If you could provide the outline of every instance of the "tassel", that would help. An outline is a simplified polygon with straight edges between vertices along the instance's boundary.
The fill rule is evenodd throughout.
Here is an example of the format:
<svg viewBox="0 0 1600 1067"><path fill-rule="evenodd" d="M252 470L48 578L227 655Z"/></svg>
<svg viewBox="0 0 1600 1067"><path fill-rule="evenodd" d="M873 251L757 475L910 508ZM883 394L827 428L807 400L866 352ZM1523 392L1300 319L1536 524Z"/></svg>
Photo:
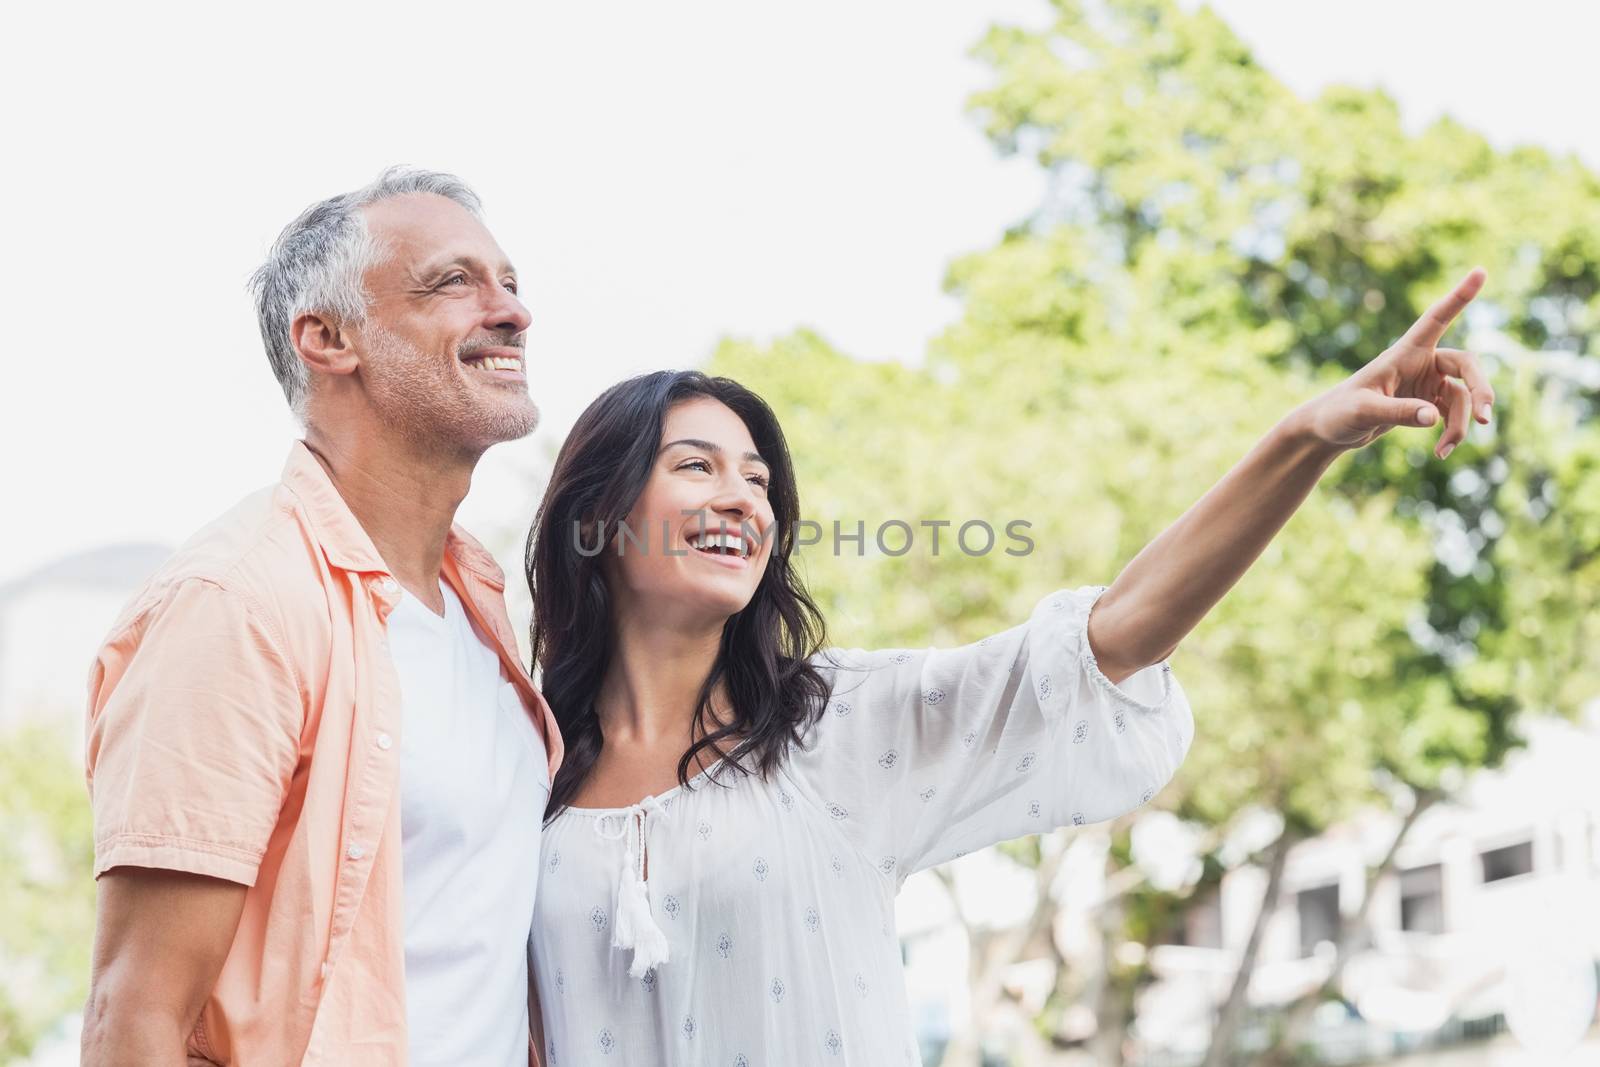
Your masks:
<svg viewBox="0 0 1600 1067"><path fill-rule="evenodd" d="M619 889L612 947L634 950L628 973L632 977L641 979L649 969L667 961L669 948L666 936L654 920L646 883L630 874Z"/></svg>
<svg viewBox="0 0 1600 1067"><path fill-rule="evenodd" d="M612 947L634 950L628 973L631 977L642 978L651 968L668 961L667 937L654 920L645 877L645 824L650 815L661 815L665 809L654 797L647 797L639 804L629 809L620 834L609 833L603 820L596 820L594 830L597 835L610 840L625 839L625 846L614 917Z"/></svg>

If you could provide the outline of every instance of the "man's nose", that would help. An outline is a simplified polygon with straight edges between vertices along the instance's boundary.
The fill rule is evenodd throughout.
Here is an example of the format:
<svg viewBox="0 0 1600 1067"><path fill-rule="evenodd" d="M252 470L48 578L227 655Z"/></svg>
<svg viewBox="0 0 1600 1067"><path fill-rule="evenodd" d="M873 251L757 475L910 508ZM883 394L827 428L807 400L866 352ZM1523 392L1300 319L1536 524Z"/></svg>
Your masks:
<svg viewBox="0 0 1600 1067"><path fill-rule="evenodd" d="M486 326L493 331L520 334L527 330L531 323L531 313L516 294L503 287L497 287L499 296L488 310Z"/></svg>

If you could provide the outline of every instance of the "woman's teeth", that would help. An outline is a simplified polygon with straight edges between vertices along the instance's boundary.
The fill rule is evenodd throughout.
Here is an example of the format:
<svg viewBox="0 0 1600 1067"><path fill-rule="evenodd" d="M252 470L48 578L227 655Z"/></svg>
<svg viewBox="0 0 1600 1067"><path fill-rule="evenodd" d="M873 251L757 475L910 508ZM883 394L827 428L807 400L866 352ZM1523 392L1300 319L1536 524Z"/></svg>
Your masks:
<svg viewBox="0 0 1600 1067"><path fill-rule="evenodd" d="M704 551L713 551L744 557L747 553L747 546L743 537L737 534L707 533L690 539L692 547Z"/></svg>

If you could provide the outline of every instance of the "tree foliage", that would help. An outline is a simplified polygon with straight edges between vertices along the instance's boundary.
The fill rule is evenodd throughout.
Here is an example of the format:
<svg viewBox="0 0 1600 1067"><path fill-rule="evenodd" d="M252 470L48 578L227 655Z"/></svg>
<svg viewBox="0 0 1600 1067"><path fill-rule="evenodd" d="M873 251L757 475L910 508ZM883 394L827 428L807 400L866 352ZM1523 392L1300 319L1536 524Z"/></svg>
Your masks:
<svg viewBox="0 0 1600 1067"><path fill-rule="evenodd" d="M1339 463L1251 572L1184 644L1174 663L1197 711L1197 739L1178 781L1160 800L1198 823L1223 828L1249 807L1275 808L1296 838L1404 792L1434 796L1518 745L1517 716L1526 710L1571 712L1600 689L1589 657L1600 584L1600 439L1589 417L1598 398L1592 348L1600 314L1600 179L1577 162L1528 147L1502 151L1448 118L1412 133L1383 92L1336 87L1308 101L1286 89L1209 8L1187 11L1166 0L1056 0L1047 29L993 28L975 49L993 73L972 108L999 151L1029 156L1050 175L1047 198L989 248L952 263L946 282L963 313L916 367L852 360L807 330L766 345L725 341L710 363L766 395L787 428L808 516L820 522L867 520L866 557L812 549L806 567L839 641L862 645L963 642L1020 621L1036 598L1057 586L1105 582L1284 414L1383 351L1468 266L1485 264L1491 281L1458 337L1491 337L1484 354L1502 402L1495 420L1442 463L1430 455L1435 431L1398 431ZM1027 518L1036 550L1026 556L873 552L870 531L878 520ZM1142 888L1125 909L1130 937L1153 938L1173 919L1160 895Z"/></svg>
<svg viewBox="0 0 1600 1067"><path fill-rule="evenodd" d="M93 933L92 820L80 768L62 730L35 723L7 733L0 746L0 852L0 914L5 915L0 927L0 1062L25 1056L62 1016L81 1007L87 994L88 958Z"/></svg>

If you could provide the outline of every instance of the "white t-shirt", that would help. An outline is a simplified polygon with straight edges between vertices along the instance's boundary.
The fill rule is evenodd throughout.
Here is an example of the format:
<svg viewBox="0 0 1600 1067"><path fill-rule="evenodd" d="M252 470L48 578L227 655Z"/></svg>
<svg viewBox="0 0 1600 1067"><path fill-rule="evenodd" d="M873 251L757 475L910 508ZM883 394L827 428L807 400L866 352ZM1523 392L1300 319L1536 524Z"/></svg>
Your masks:
<svg viewBox="0 0 1600 1067"><path fill-rule="evenodd" d="M1114 686L1098 667L1085 636L1088 615L1101 590L1093 587L1047 595L1024 624L962 648L939 650L828 651L815 657L832 690L827 707L781 768L768 779L704 771L689 783L625 809L567 809L547 826L534 953L551 1067L614 1063L637 1067L770 1067L775 1064L892 1067L917 1063L892 903L907 874L997 842L1058 827L1110 820L1149 801L1173 775L1192 742L1193 720L1185 695L1162 662ZM647 856L647 914L623 894L642 850ZM662 934L667 958L634 956Z"/></svg>
<svg viewBox="0 0 1600 1067"><path fill-rule="evenodd" d="M411 1064L420 1067L526 1067L528 1056L528 946L538 881L541 825L550 785L544 743L515 688L505 680L498 658L449 586L441 582L446 612L441 618L407 593L388 616L389 641L402 692L401 805L407 1019Z"/></svg>

